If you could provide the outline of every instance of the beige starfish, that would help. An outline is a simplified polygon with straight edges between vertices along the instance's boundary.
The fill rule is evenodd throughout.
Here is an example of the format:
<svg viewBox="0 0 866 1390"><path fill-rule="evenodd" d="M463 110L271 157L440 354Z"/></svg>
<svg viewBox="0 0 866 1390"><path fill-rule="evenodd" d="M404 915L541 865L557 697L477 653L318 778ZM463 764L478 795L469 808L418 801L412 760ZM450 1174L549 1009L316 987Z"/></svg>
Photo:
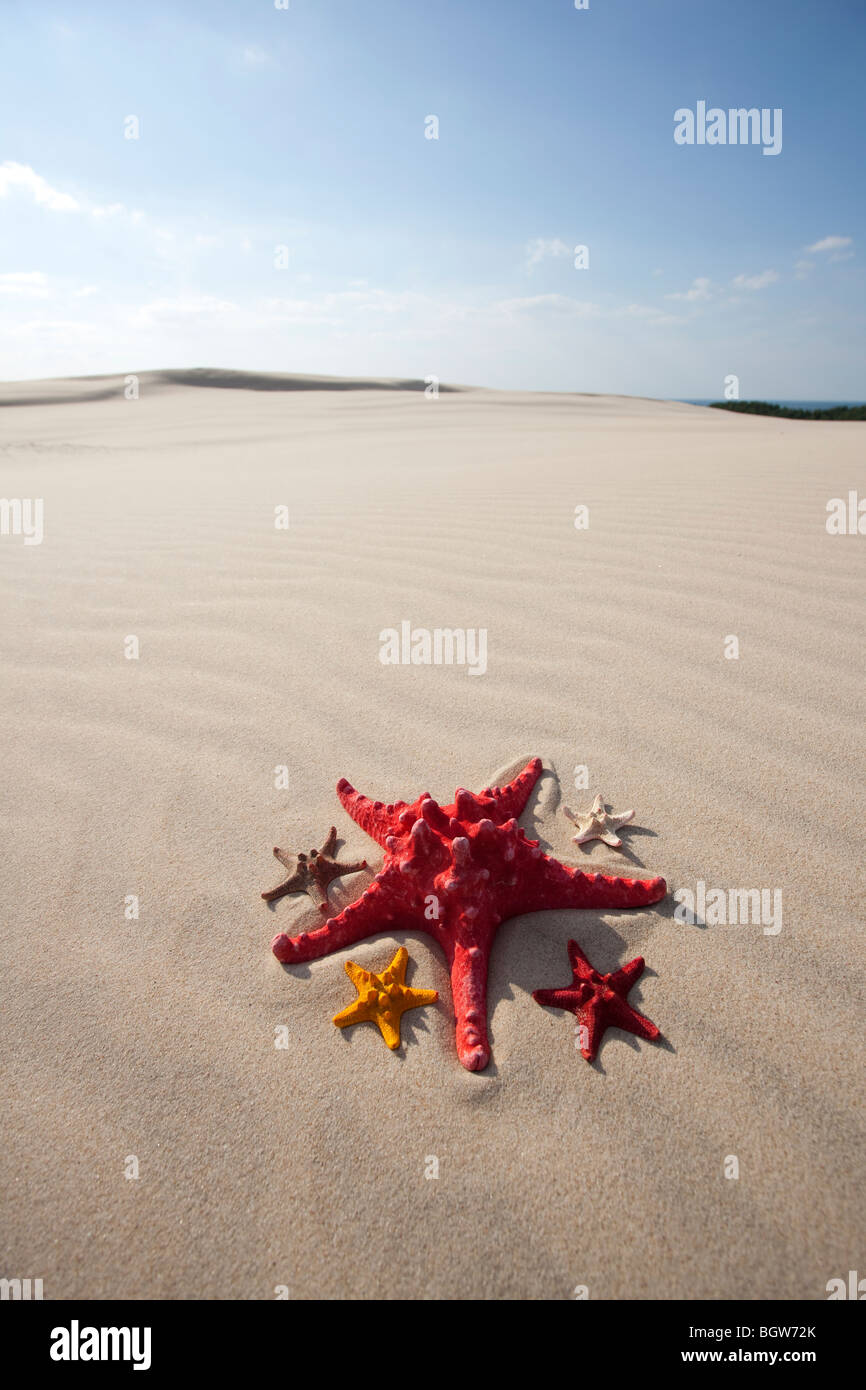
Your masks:
<svg viewBox="0 0 866 1390"><path fill-rule="evenodd" d="M620 848L623 841L614 833L617 829L633 820L635 813L633 809L622 813L609 813L605 810L603 797L599 794L595 799L589 812L575 814L567 807L563 807L563 813L577 826L578 832L573 838L574 843L584 843L596 838L613 847Z"/></svg>

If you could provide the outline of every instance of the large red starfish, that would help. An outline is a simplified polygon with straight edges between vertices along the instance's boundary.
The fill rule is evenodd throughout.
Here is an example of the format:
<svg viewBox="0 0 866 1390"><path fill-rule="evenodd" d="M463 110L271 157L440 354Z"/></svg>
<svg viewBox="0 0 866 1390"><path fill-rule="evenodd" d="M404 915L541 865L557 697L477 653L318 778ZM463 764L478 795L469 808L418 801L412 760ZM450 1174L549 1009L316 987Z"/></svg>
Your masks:
<svg viewBox="0 0 866 1390"><path fill-rule="evenodd" d="M425 792L413 804L371 802L343 779L336 785L339 799L352 818L386 850L383 867L361 897L318 929L294 938L279 933L271 943L274 953L281 962L296 963L318 958L380 933L404 930L424 931L441 946L450 967L459 1060L468 1070L481 1070L489 1060L486 995L489 956L497 928L508 918L545 909L572 908L619 909L649 905L663 897L667 888L663 878L636 880L585 872L565 865L542 852L537 842L528 839L516 822L543 767L537 757L505 788L485 789L479 796L458 788L453 805L441 806Z"/></svg>
<svg viewBox="0 0 866 1390"><path fill-rule="evenodd" d="M608 1027L615 1026L645 1039L654 1040L660 1036L658 1027L627 1003L627 995L646 967L642 957L635 958L615 972L602 975L594 969L576 942L572 940L566 944L573 975L572 984L564 988L533 990L533 998L541 1005L566 1010L575 1014L578 1020L580 1048L585 1060L594 1061L603 1034Z"/></svg>

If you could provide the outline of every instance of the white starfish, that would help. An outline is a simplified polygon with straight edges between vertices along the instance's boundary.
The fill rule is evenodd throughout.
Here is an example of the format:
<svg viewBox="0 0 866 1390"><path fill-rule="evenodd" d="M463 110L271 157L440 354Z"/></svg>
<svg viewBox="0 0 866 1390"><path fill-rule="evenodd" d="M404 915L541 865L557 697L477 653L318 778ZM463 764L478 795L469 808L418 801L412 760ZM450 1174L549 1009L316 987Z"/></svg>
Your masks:
<svg viewBox="0 0 866 1390"><path fill-rule="evenodd" d="M622 847L622 840L614 833L617 829L633 820L635 813L633 809L622 813L609 813L605 810L602 795L597 795L589 812L575 814L567 807L563 807L563 812L577 827L578 833L573 837L573 841L580 844L598 838L608 845L618 848Z"/></svg>

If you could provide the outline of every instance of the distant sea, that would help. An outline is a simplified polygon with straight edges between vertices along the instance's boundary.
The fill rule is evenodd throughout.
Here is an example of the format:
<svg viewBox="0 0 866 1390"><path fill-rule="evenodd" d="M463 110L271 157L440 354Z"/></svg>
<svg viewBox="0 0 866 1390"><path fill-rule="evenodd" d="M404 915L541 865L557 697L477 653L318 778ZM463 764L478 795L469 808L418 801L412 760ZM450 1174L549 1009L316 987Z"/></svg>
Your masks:
<svg viewBox="0 0 866 1390"><path fill-rule="evenodd" d="M830 409L841 406L858 406L866 404L863 400L853 401L840 401L782 400L775 398L767 398L766 403L792 408L812 410L821 409ZM699 400L678 398L679 402L705 406L711 405L714 400L719 400L723 398L718 397L711 399L703 399ZM759 396L755 396L742 399L765 400Z"/></svg>

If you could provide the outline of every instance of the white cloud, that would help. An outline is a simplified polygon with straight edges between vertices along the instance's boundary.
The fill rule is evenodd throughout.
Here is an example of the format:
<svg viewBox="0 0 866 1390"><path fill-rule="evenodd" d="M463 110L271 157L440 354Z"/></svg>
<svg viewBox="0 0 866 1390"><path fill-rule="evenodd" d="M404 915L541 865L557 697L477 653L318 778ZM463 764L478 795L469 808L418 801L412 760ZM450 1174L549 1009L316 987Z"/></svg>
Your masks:
<svg viewBox="0 0 866 1390"><path fill-rule="evenodd" d="M269 54L259 46L251 44L244 47L242 51L242 58L245 66L252 67L259 67L267 65L271 62Z"/></svg>
<svg viewBox="0 0 866 1390"><path fill-rule="evenodd" d="M98 219L109 217L115 217L128 212L125 204L119 202L103 206L98 205L91 208L91 215Z"/></svg>
<svg viewBox="0 0 866 1390"><path fill-rule="evenodd" d="M531 269L545 259L551 257L558 257L571 255L571 248L559 238L550 239L536 238L527 243L526 249L526 268Z"/></svg>
<svg viewBox="0 0 866 1390"><path fill-rule="evenodd" d="M602 312L598 305L587 301L580 301L564 295L551 293L527 297L516 298L499 301L494 307L509 316L516 314L536 314L540 312L547 312L580 318L598 317Z"/></svg>
<svg viewBox="0 0 866 1390"><path fill-rule="evenodd" d="M53 187L30 167L11 161L4 161L0 168L0 197L4 197L13 189L21 189L30 194L36 203L53 211L81 211L80 204L70 195L61 192Z"/></svg>
<svg viewBox="0 0 866 1390"><path fill-rule="evenodd" d="M235 312L237 305L208 295L195 295L185 297L161 298L139 306L131 318L133 325L140 328L148 328L163 324L179 324L191 322L207 322Z"/></svg>
<svg viewBox="0 0 866 1390"><path fill-rule="evenodd" d="M805 248L807 252L812 253L835 250L840 250L852 245L852 238L843 236L828 236Z"/></svg>
<svg viewBox="0 0 866 1390"><path fill-rule="evenodd" d="M13 190L21 190L30 195L37 204L51 211L87 213L97 221L108 219L127 218L135 225L145 219L142 211L128 208L124 203L118 202L102 205L83 202L53 187L31 167L12 161L5 161L0 167L0 197L4 197Z"/></svg>
<svg viewBox="0 0 866 1390"><path fill-rule="evenodd" d="M624 306L608 307L589 301L583 301L567 296L553 293L503 300L492 306L493 310L510 318L531 316L550 315L579 320L627 318L640 319L650 326L660 326L678 323L682 320L653 306L632 303Z"/></svg>
<svg viewBox="0 0 866 1390"><path fill-rule="evenodd" d="M814 262L800 258L795 264L795 279L800 280L806 279L809 273L814 267Z"/></svg>
<svg viewBox="0 0 866 1390"><path fill-rule="evenodd" d="M47 298L50 293L47 278L43 272L12 272L0 274L0 293L4 294L37 298Z"/></svg>
<svg viewBox="0 0 866 1390"><path fill-rule="evenodd" d="M666 313L653 306L631 304L614 311L615 315L642 319L650 326L664 326L682 323L684 321L681 317Z"/></svg>
<svg viewBox="0 0 866 1390"><path fill-rule="evenodd" d="M456 306L443 305L423 295L408 291L396 292L372 288L361 290L347 290L325 293L313 298L270 297L264 300L262 307L282 323L340 326L353 323L350 316L385 316L390 319L417 310L423 320L429 321L438 314L445 313L453 318L459 312Z"/></svg>
<svg viewBox="0 0 866 1390"><path fill-rule="evenodd" d="M101 336L103 330L98 326L86 321L78 320L32 320L16 324L16 336L25 336L34 340L43 348L46 339L58 341L64 349L78 342L86 344L98 340Z"/></svg>
<svg viewBox="0 0 866 1390"><path fill-rule="evenodd" d="M682 300L691 302L705 300L711 298L711 280L705 276L694 279L689 289L684 292L674 292L665 296L669 299Z"/></svg>
<svg viewBox="0 0 866 1390"><path fill-rule="evenodd" d="M775 270L770 269L756 275L748 276L742 274L735 277L731 283L738 288L753 290L759 290L777 281L779 277Z"/></svg>

